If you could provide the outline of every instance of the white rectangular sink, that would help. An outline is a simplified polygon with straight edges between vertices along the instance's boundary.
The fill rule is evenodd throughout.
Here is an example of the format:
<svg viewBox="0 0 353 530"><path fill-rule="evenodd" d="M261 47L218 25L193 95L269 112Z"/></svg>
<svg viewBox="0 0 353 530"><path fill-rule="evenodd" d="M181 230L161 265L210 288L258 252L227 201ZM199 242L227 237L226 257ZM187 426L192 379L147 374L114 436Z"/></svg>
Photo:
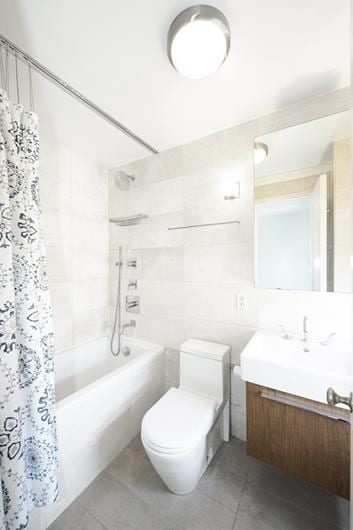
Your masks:
<svg viewBox="0 0 353 530"><path fill-rule="evenodd" d="M302 342L301 336L295 335L288 339L284 339L279 332L259 330L244 349L241 355L241 371L243 380L256 384L323 403L326 403L326 390L331 386L339 395L348 396L351 391L351 376L350 355L348 346L335 337L331 339L329 346L322 346L318 340L313 339L306 343Z"/></svg>

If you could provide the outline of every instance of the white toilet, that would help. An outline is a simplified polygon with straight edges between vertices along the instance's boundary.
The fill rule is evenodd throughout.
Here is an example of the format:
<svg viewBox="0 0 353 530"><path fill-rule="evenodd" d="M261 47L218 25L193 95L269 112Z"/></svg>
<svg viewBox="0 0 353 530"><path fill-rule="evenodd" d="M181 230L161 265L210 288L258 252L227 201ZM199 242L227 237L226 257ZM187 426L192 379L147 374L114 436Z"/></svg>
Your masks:
<svg viewBox="0 0 353 530"><path fill-rule="evenodd" d="M145 415L142 422L141 433L142 443L153 466L170 491L176 494L183 495L193 491L202 475L207 468L223 441L228 441L230 432L230 350L229 346L193 339L189 339L181 345L180 360L180 388L171 388Z"/></svg>

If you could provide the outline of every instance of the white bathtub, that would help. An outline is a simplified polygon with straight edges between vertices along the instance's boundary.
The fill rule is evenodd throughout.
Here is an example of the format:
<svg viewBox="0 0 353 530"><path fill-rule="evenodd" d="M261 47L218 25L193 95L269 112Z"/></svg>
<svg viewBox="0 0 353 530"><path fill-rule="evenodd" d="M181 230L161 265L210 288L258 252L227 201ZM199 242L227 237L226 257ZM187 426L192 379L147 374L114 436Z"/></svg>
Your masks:
<svg viewBox="0 0 353 530"><path fill-rule="evenodd" d="M106 466L138 433L143 415L164 394L164 347L139 340L123 337L122 344L131 348L131 354L126 357L121 354L116 358L111 355L109 349L109 339L105 338L71 349L57 355L55 363L58 425L60 460L59 486L60 490L57 502L45 509L35 511L31 518L31 529L40 530L50 525L60 514Z"/></svg>

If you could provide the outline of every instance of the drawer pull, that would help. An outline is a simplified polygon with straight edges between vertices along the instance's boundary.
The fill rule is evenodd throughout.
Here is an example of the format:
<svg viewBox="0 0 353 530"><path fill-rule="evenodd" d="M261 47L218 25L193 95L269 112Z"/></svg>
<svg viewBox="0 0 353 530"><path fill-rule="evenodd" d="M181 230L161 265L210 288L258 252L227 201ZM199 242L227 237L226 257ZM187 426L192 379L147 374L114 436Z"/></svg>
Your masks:
<svg viewBox="0 0 353 530"><path fill-rule="evenodd" d="M339 405L337 404L342 404L348 407L351 413L352 411L353 413L353 393L352 393L347 397L343 397L337 394L331 386L327 391L327 401L329 405L334 406Z"/></svg>

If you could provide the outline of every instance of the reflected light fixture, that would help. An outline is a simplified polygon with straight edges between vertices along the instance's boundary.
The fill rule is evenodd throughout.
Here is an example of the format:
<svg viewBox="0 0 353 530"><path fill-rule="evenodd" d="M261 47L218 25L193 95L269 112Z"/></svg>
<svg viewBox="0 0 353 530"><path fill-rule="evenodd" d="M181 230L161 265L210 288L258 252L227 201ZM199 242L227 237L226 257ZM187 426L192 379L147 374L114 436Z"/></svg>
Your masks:
<svg viewBox="0 0 353 530"><path fill-rule="evenodd" d="M254 145L254 163L255 165L263 161L268 155L268 146L264 143L259 142L255 142Z"/></svg>
<svg viewBox="0 0 353 530"><path fill-rule="evenodd" d="M227 20L223 13L213 6L203 5L197 5L188 8L181 12L174 20L169 28L168 37L168 53L169 59L174 68L186 77L196 79L207 77L216 72L224 62L228 54L230 46L230 28Z"/></svg>

